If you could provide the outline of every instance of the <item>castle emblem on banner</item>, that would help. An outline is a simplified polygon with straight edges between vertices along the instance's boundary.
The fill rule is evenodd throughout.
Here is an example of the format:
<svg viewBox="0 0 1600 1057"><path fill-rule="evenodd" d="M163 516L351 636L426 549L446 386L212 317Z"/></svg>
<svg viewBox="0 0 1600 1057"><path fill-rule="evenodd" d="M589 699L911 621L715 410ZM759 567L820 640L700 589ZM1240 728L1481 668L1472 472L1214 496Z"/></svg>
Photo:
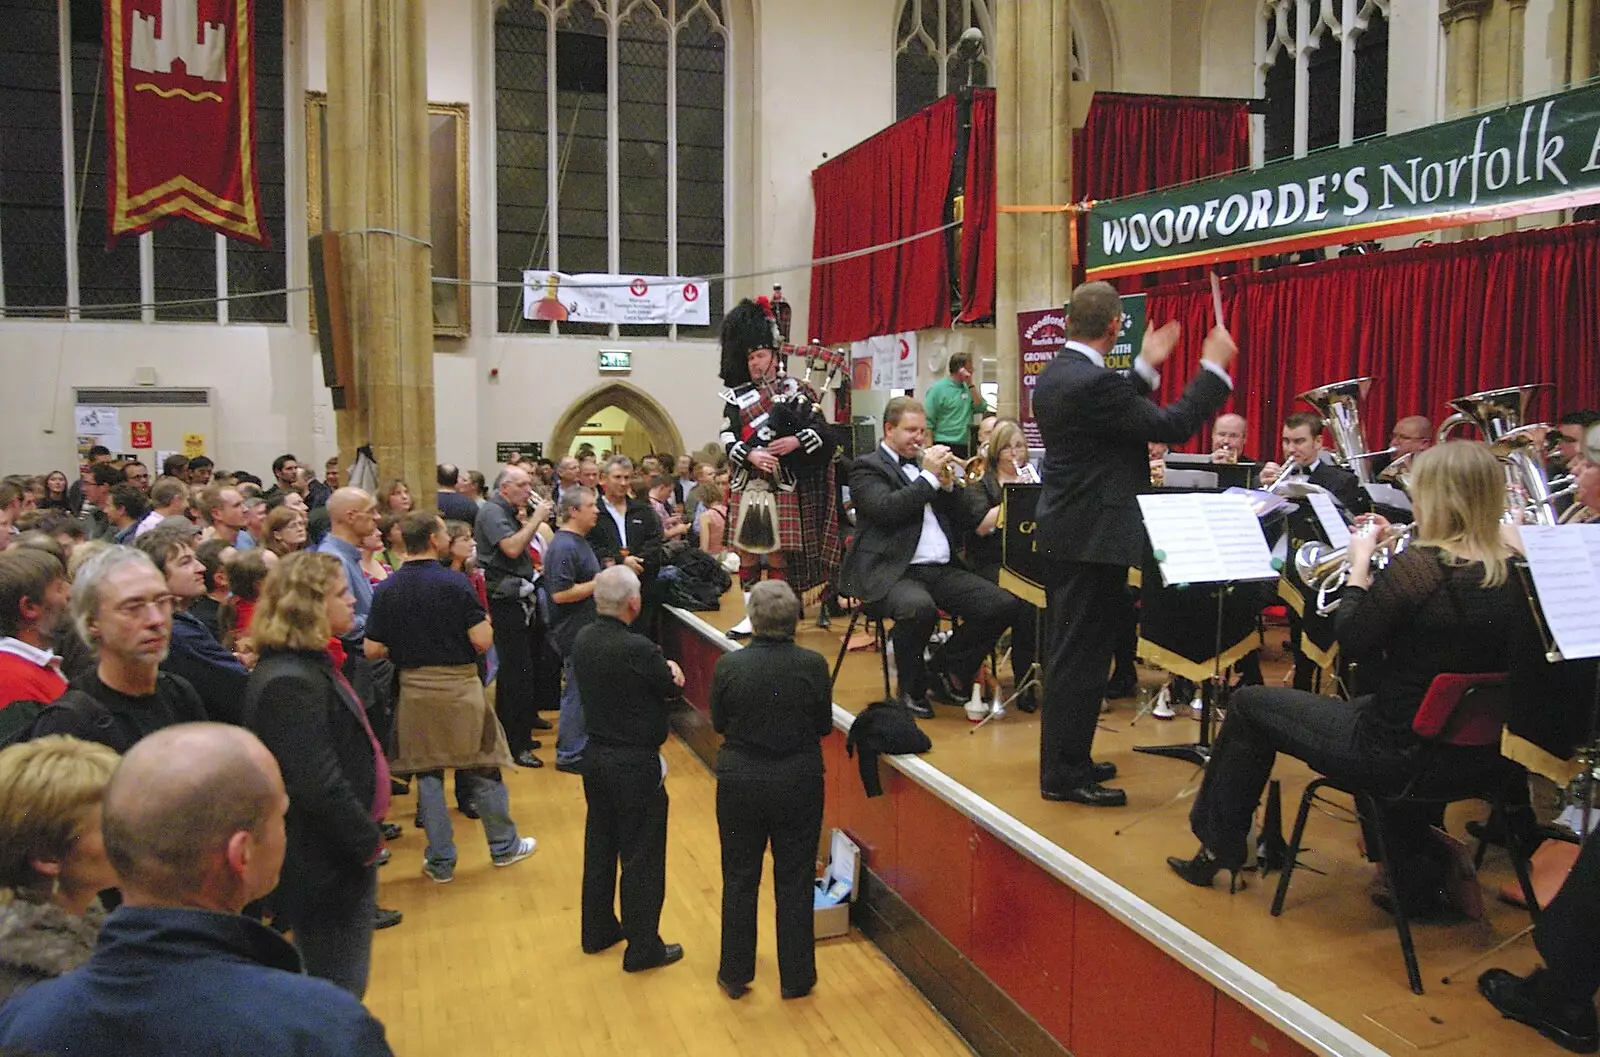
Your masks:
<svg viewBox="0 0 1600 1057"><path fill-rule="evenodd" d="M253 0L104 0L107 78L110 85L108 133L108 246L122 236L150 230L176 217L186 217L230 236L261 245L269 241L261 223L255 136L253 36Z"/></svg>

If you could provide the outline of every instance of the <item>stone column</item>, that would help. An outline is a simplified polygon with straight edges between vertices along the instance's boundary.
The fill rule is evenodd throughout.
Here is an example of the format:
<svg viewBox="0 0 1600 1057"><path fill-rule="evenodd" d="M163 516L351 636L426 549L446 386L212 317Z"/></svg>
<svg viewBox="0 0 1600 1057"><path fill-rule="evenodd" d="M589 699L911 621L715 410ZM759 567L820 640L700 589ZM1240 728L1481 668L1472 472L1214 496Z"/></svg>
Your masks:
<svg viewBox="0 0 1600 1057"><path fill-rule="evenodd" d="M1526 11L1528 0L1508 0L1509 28L1508 63L1506 101L1511 104L1526 97L1525 74L1526 22Z"/></svg>
<svg viewBox="0 0 1600 1057"><path fill-rule="evenodd" d="M1595 73L1593 31L1595 16L1594 0L1572 0L1572 66L1569 79L1574 83L1585 81Z"/></svg>
<svg viewBox="0 0 1600 1057"><path fill-rule="evenodd" d="M403 477L420 500L435 491L435 444L431 278L425 32L425 6L413 0L326 0L328 209L332 228L342 233L345 290L359 407L336 413L341 460L348 464L357 446L370 442L382 478Z"/></svg>
<svg viewBox="0 0 1600 1057"><path fill-rule="evenodd" d="M1492 6L1492 0L1447 0L1440 19L1445 28L1447 37L1446 52L1446 117L1455 117L1475 110L1479 100L1481 19Z"/></svg>
<svg viewBox="0 0 1600 1057"><path fill-rule="evenodd" d="M998 202L1002 205L1045 205L1071 202L1072 178L1070 93L1072 58L1069 0L1009 0L996 5L996 38L991 53L998 57L996 150ZM1063 305L1071 290L1067 213L1000 213L997 218L997 256L996 343L1002 414L1017 415L1019 391L1018 341L1015 322L1017 311Z"/></svg>

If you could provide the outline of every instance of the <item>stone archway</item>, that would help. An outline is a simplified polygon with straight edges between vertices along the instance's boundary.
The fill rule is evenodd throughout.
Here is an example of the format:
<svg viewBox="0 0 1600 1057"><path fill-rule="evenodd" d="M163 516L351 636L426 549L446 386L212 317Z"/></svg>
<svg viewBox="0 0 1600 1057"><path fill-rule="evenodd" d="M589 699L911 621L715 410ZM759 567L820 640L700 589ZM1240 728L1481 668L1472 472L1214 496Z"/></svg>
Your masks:
<svg viewBox="0 0 1600 1057"><path fill-rule="evenodd" d="M549 450L551 458L558 458L569 450L574 439L592 415L606 407L615 406L637 421L652 438L657 451L669 451L679 455L685 451L683 439L672 418L656 400L643 390L627 382L613 381L599 386L578 398L558 420L552 432Z"/></svg>

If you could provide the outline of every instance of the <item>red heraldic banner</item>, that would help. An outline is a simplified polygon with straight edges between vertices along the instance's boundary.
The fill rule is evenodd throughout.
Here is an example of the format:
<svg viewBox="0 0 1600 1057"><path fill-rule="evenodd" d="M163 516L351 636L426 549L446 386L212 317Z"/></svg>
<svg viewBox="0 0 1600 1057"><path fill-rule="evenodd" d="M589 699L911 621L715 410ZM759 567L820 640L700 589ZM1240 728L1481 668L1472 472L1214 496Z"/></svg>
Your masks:
<svg viewBox="0 0 1600 1057"><path fill-rule="evenodd" d="M110 86L108 134L108 246L124 235L147 231L175 216L185 216L238 239L264 245L269 241L261 223L255 136L253 37L253 0L104 0L107 71Z"/></svg>

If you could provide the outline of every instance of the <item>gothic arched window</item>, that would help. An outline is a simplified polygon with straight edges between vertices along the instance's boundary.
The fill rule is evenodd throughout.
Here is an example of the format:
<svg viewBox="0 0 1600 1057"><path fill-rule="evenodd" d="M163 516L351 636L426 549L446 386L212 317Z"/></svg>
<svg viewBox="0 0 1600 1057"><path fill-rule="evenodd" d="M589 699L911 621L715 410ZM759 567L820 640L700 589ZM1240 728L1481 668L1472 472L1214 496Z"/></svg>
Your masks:
<svg viewBox="0 0 1600 1057"><path fill-rule="evenodd" d="M994 25L991 13L992 0L903 0L896 33L895 71L896 117L902 119L969 82L980 86L992 86L994 74L988 52L970 64L956 56L957 48L963 33L974 27L982 32L987 43L994 40Z"/></svg>
<svg viewBox="0 0 1600 1057"><path fill-rule="evenodd" d="M1340 25L1340 6L1328 0L1261 0L1257 42L1258 72L1266 107L1265 161L1272 161L1384 133L1387 128L1388 19L1390 0L1363 0L1351 25ZM1303 111L1297 107L1298 85L1303 77L1307 86L1307 104ZM1344 75L1346 50L1353 55L1353 77Z"/></svg>

